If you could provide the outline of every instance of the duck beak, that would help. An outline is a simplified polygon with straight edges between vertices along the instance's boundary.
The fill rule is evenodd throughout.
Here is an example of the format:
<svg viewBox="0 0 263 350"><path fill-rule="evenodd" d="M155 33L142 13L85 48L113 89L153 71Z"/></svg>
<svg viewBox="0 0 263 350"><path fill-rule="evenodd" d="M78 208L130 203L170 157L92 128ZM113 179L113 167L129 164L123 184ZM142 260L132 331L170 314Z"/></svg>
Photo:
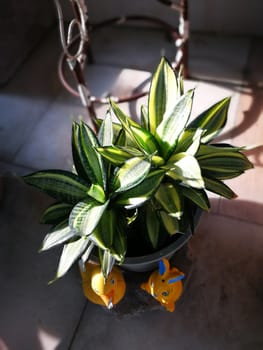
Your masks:
<svg viewBox="0 0 263 350"><path fill-rule="evenodd" d="M111 290L110 292L105 295L101 296L102 299L108 309L112 309L114 305L113 302L114 304L114 290Z"/></svg>

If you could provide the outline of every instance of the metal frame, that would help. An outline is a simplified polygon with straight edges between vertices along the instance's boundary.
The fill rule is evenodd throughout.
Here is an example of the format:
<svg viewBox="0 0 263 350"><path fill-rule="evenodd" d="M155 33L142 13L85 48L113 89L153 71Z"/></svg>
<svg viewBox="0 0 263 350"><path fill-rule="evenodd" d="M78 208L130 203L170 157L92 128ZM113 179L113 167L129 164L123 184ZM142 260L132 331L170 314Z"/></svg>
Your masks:
<svg viewBox="0 0 263 350"><path fill-rule="evenodd" d="M108 98L101 98L92 95L88 88L84 74L85 62L94 63L89 35L94 30L113 24L122 24L131 21L138 21L151 22L161 27L170 34L174 42L176 49L176 53L172 64L174 69L178 69L182 64L184 68L184 76L187 76L188 60L188 46L189 32L188 9L188 4L187 0L180 0L180 4L169 0L157 0L179 14L179 26L173 26L160 19L148 16L134 15L112 18L93 25L89 23L88 10L85 0L70 0L74 16L70 22L67 29L67 36L65 31L63 15L59 0L54 0L58 13L60 37L63 50L59 60L58 69L59 78L67 91L81 99L82 105L86 108L95 128L96 115L94 103L103 104L108 103ZM135 93L128 96L111 96L112 99L119 103L135 100L147 94L147 92ZM76 83L77 89L74 89L67 81L65 77L65 69L68 65ZM73 36L73 32L77 27L78 35ZM76 45L75 52L72 52Z"/></svg>

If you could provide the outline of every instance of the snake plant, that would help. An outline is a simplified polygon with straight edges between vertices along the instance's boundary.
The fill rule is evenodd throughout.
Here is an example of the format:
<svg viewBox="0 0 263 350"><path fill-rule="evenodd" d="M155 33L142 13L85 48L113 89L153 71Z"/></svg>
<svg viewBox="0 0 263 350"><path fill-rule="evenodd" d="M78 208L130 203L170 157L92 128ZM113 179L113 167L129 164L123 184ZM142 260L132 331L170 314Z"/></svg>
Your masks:
<svg viewBox="0 0 263 350"><path fill-rule="evenodd" d="M123 112L113 101L109 101L109 110L103 120L97 120L99 130L96 134L84 121L72 123L72 153L74 166L72 171L58 170L49 170L39 171L24 177L25 182L38 188L55 198L56 202L47 208L42 217L42 223L53 225L43 242L42 251L61 244L63 245L56 278L63 276L77 259L83 263L95 254L100 260L103 273L106 278L114 263L122 263L129 248L129 235L133 232L138 247L147 241L155 251L169 238L191 226L196 207L209 211L209 202L207 190L229 199L234 198L235 194L223 181L235 177L253 166L239 147L217 143L213 141L226 124L230 99L226 98L216 103L196 118L190 121L194 90L184 91L183 79L180 73L176 75L168 61L162 58L153 76L148 97L148 107L141 107L141 122L137 123ZM118 119L118 123L113 122L113 116Z"/></svg>

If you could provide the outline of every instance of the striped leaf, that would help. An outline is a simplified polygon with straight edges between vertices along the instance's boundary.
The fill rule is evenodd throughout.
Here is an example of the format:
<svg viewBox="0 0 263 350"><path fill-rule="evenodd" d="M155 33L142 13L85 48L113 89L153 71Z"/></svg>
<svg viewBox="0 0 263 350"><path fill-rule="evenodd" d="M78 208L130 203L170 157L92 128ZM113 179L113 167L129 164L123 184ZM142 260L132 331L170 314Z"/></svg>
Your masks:
<svg viewBox="0 0 263 350"><path fill-rule="evenodd" d="M157 170L149 173L145 179L141 183L135 187L120 194L115 200L117 205L123 205L129 208L140 205L149 199L152 195L157 189L161 182L165 174L165 170Z"/></svg>
<svg viewBox="0 0 263 350"><path fill-rule="evenodd" d="M114 234L115 234L116 230L117 219L114 211L112 210L108 210L106 209L101 217L101 218L92 235L92 239L96 244L98 246L103 249L110 249L112 246Z"/></svg>
<svg viewBox="0 0 263 350"><path fill-rule="evenodd" d="M111 104L114 112L117 117L120 121L123 127L126 132L134 141L137 146L144 152L151 154L155 153L158 149L158 144L155 139L153 135L147 130L143 128L137 123L121 111L121 110L113 101Z"/></svg>
<svg viewBox="0 0 263 350"><path fill-rule="evenodd" d="M101 264L101 270L103 275L106 280L111 272L114 265L115 261L114 257L112 256L109 250L104 250L103 255L102 261Z"/></svg>
<svg viewBox="0 0 263 350"><path fill-rule="evenodd" d="M220 180L213 179L205 177L204 176L205 186L207 190L219 195L228 199L232 199L237 197L237 195L225 184Z"/></svg>
<svg viewBox="0 0 263 350"><path fill-rule="evenodd" d="M150 131L149 125L148 112L147 108L143 105L141 107L141 124L146 130Z"/></svg>
<svg viewBox="0 0 263 350"><path fill-rule="evenodd" d="M106 173L102 157L97 151L96 148L100 146L98 142L97 138L93 131L83 122L80 123L79 142L80 146L79 153L83 167L85 170L87 175L92 183L97 183L105 189L106 187Z"/></svg>
<svg viewBox="0 0 263 350"><path fill-rule="evenodd" d="M158 125L162 122L165 111L170 110L171 106L173 106L180 93L174 71L166 59L163 57L160 62L153 76L149 93L148 106L148 110L149 130L154 136Z"/></svg>
<svg viewBox="0 0 263 350"><path fill-rule="evenodd" d="M155 153L158 152L159 146L158 148L158 143L155 138L150 132L145 129L132 126L130 126L130 128L132 135L136 142L139 148L144 152L150 155Z"/></svg>
<svg viewBox="0 0 263 350"><path fill-rule="evenodd" d="M181 191L183 195L189 199L198 206L202 209L207 211L210 209L210 205L209 200L205 191L206 190L194 189L189 187L181 186Z"/></svg>
<svg viewBox="0 0 263 350"><path fill-rule="evenodd" d="M118 106L115 102L111 100L110 102L112 110L118 119L125 130L129 132L129 127L132 126L136 127L140 127L140 125L131 118L124 113Z"/></svg>
<svg viewBox="0 0 263 350"><path fill-rule="evenodd" d="M182 200L180 195L176 188L172 184L168 183L162 183L155 194L155 198L166 212L170 214L170 215L179 219L182 215L183 211Z"/></svg>
<svg viewBox="0 0 263 350"><path fill-rule="evenodd" d="M111 253L116 260L121 264L124 260L126 254L127 248L127 242L126 233L125 231L126 225L123 218L118 217L117 223L116 230L114 234L113 244L112 248Z"/></svg>
<svg viewBox="0 0 263 350"><path fill-rule="evenodd" d="M215 177L219 179L228 179L236 177L243 173L246 170L252 168L252 165L244 154L237 152L221 151L221 153L219 149L218 153L209 153L205 155L198 156L198 161L200 166L205 174L210 174L211 177Z"/></svg>
<svg viewBox="0 0 263 350"><path fill-rule="evenodd" d="M103 157L113 164L117 166L122 165L124 162L133 157L133 156L131 153L127 152L125 148L124 147L112 146L108 146L106 147L98 147L97 150Z"/></svg>
<svg viewBox="0 0 263 350"><path fill-rule="evenodd" d="M100 185L96 184L92 184L90 187L89 192L88 190L88 195L96 200L101 203L105 203L106 199L106 197L105 193L103 189Z"/></svg>
<svg viewBox="0 0 263 350"><path fill-rule="evenodd" d="M122 128L121 124L120 123L112 122L113 134L113 138L112 143L115 144L116 139L117 139ZM100 129L100 126L101 128L103 121L104 123L104 119L100 119L98 118L96 119L96 123ZM112 118L111 113L109 113L111 117L112 120Z"/></svg>
<svg viewBox="0 0 263 350"><path fill-rule="evenodd" d="M72 134L71 141L72 149L72 153L74 164L75 169L78 175L82 178L89 182L90 182L90 179L85 169L85 163L83 159L82 160L82 155L80 143L80 129L79 125L75 121L72 125Z"/></svg>
<svg viewBox="0 0 263 350"><path fill-rule="evenodd" d="M57 203L50 205L44 212L41 218L40 222L46 224L56 224L61 221L68 217L73 207L71 204L65 203Z"/></svg>
<svg viewBox="0 0 263 350"><path fill-rule="evenodd" d="M42 244L40 251L44 251L54 247L60 244L64 243L72 238L75 234L70 228L68 225L68 220L65 220L63 226L59 225L59 227L55 227L53 232L50 233L46 235Z"/></svg>
<svg viewBox="0 0 263 350"><path fill-rule="evenodd" d="M169 154L173 151L177 143L179 135L181 134L185 127L189 119L191 111L192 106L193 94L193 90L189 91L178 100L173 109L165 112L163 119L159 125L156 130L156 137L160 145L163 157L167 158Z"/></svg>
<svg viewBox="0 0 263 350"><path fill-rule="evenodd" d="M179 137L175 152L176 153L186 152L188 154L195 156L199 149L200 148L201 138L204 132L202 129L188 129L184 131L183 132Z"/></svg>
<svg viewBox="0 0 263 350"><path fill-rule="evenodd" d="M146 177L149 172L151 165L149 161L140 157L134 157L125 162L123 166L119 168L114 177L112 185L112 191L117 193L126 191L134 187L143 181Z"/></svg>
<svg viewBox="0 0 263 350"><path fill-rule="evenodd" d="M111 116L109 112L108 112L99 129L98 138L100 145L104 146L108 146L112 145L113 141L114 132L113 131L113 126Z"/></svg>
<svg viewBox="0 0 263 350"><path fill-rule="evenodd" d="M229 144L221 143L215 143L213 144L201 144L198 150L197 156L198 160L200 158L201 160L203 156L205 157L209 155L210 154L215 154L222 153L227 155L228 153L233 154L231 153L241 152L245 149L242 147L235 147Z"/></svg>
<svg viewBox="0 0 263 350"><path fill-rule="evenodd" d="M79 265L82 271L84 271L86 270L85 266L85 262L89 259L93 250L95 246L95 245L90 239L84 252L81 256L79 261Z"/></svg>
<svg viewBox="0 0 263 350"><path fill-rule="evenodd" d="M82 254L85 250L88 244L89 240L87 237L82 237L77 240L68 244L64 245L62 253L60 259L58 269L56 275L55 280L62 277L71 267L74 263ZM55 281L51 281L50 283L54 282Z"/></svg>
<svg viewBox="0 0 263 350"><path fill-rule="evenodd" d="M173 164L168 164L167 167L170 166L170 170L167 171L167 175L173 179L182 181L186 185L195 188L204 188L204 182L202 176L200 167L198 161L192 156L185 153L181 153L173 156Z"/></svg>
<svg viewBox="0 0 263 350"><path fill-rule="evenodd" d="M122 261L125 255L126 249L126 240L124 230L124 219L122 216L122 214L113 210L106 210L103 215L99 223L96 228L93 232L91 236L92 241L101 249L104 251L108 250L113 257L118 261Z"/></svg>
<svg viewBox="0 0 263 350"><path fill-rule="evenodd" d="M207 143L210 141L222 130L226 123L228 110L230 103L230 98L225 98L218 102L201 114L190 123L188 127L191 128L201 128L205 131L202 137L202 142Z"/></svg>
<svg viewBox="0 0 263 350"><path fill-rule="evenodd" d="M89 184L82 179L76 175L70 172L61 170L48 170L44 171L39 171L23 177L24 181L28 184L38 188L56 199L62 202L74 204L79 201L87 197L87 192L89 188Z"/></svg>
<svg viewBox="0 0 263 350"><path fill-rule="evenodd" d="M160 232L160 219L155 208L149 203L148 205L146 207L146 221L147 231L148 237L150 241L153 248L156 249L158 245L159 238Z"/></svg>
<svg viewBox="0 0 263 350"><path fill-rule="evenodd" d="M93 199L88 199L78 203L73 209L70 215L69 220L69 225L72 230L77 234L84 236L90 235L94 229L95 229L103 214L108 205L109 201L102 204L98 202Z"/></svg>
<svg viewBox="0 0 263 350"><path fill-rule="evenodd" d="M171 235L176 234L179 230L179 223L177 218L173 217L166 212L164 211L160 211L160 216L163 224L167 232Z"/></svg>

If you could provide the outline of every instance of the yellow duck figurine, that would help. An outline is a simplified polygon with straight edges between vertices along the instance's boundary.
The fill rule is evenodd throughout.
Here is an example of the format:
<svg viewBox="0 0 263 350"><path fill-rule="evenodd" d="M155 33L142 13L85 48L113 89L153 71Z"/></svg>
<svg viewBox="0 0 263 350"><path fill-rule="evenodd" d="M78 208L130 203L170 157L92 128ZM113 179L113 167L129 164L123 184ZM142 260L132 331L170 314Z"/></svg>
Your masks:
<svg viewBox="0 0 263 350"><path fill-rule="evenodd" d="M82 285L84 294L88 300L96 304L106 306L109 310L122 299L125 293L126 289L126 285L123 276L122 272L118 268L114 266L106 281L104 278L103 274L102 274L100 265L94 264L95 263L86 262L83 269L80 265L80 272L82 279Z"/></svg>
<svg viewBox="0 0 263 350"><path fill-rule="evenodd" d="M181 295L183 291L183 286L182 279L184 278L184 274L174 267L170 268L170 262L165 258L159 262L159 270L154 271L150 276L146 283L141 284L141 288L149 293L165 307L168 312L173 312L175 308L175 303Z"/></svg>

